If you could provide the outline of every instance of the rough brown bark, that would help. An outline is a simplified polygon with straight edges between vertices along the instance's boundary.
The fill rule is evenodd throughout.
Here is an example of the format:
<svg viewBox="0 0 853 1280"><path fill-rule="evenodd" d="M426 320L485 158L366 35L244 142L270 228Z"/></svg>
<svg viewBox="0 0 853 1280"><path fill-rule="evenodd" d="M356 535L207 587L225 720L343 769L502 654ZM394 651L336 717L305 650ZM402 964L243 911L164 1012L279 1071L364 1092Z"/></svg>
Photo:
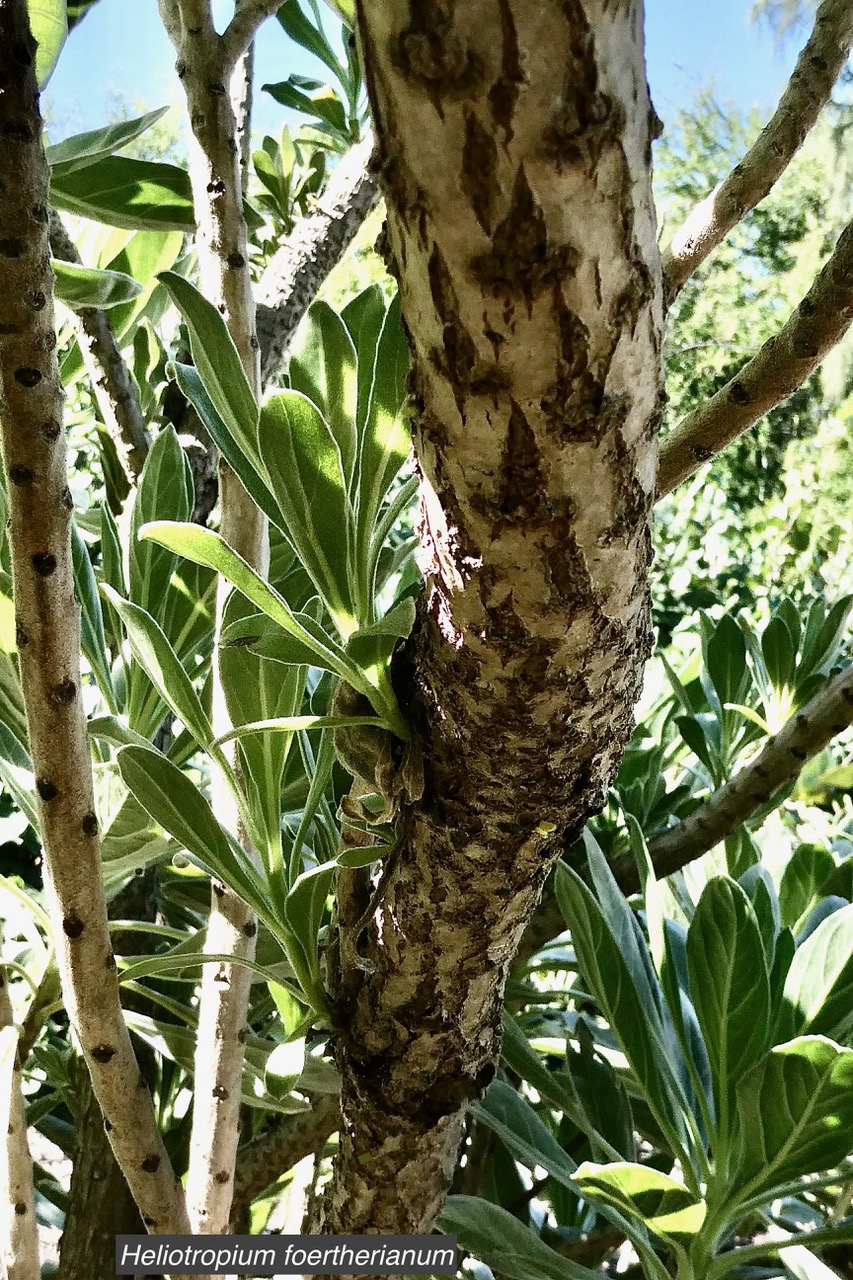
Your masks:
<svg viewBox="0 0 853 1280"><path fill-rule="evenodd" d="M70 542L71 500L67 485L62 417L63 399L56 356L48 230L48 169L45 157L26 0L1 0L0 5L0 259L0 423L10 506L10 541L20 669L36 783L53 937L67 1008L78 1035L101 1107L110 1125L110 1141L147 1225L163 1231L184 1231L188 1226L181 1190L156 1127L149 1093L141 1079L121 1011L101 880L100 854L89 745L80 690L79 612L74 595Z"/></svg>
<svg viewBox="0 0 853 1280"><path fill-rule="evenodd" d="M846 62L853 40L853 7L848 0L823 0L817 12L814 27L772 119L730 174L690 213L662 255L668 298L671 302L685 282L741 219L765 198L800 148L824 107Z"/></svg>
<svg viewBox="0 0 853 1280"><path fill-rule="evenodd" d="M683 419L661 442L657 496L664 496L801 386L828 354L839 343L853 323L853 221L841 233L833 253L788 321L722 389Z"/></svg>
<svg viewBox="0 0 853 1280"><path fill-rule="evenodd" d="M232 1217L237 1217L245 1211L251 1203L286 1172L306 1156L321 1151L326 1141L338 1127L340 1113L338 1099L334 1096L325 1096L315 1100L311 1112L294 1116L277 1117L259 1137L242 1147L238 1154L235 1181Z"/></svg>
<svg viewBox="0 0 853 1280"><path fill-rule="evenodd" d="M427 767L424 798L404 815L400 860L363 943L364 959L337 974L337 1056L343 1079L341 1147L325 1203L325 1230L427 1231L439 1211L455 1165L465 1109L495 1074L505 973L562 839L601 806L628 736L651 636L648 618L649 521L655 482L655 439L661 403L661 276L650 187L650 148L655 119L646 89L640 4L592 0L423 0L360 5L359 19L388 211L388 236L414 356L415 447L422 478L421 536L427 592L410 649L405 704L413 707Z"/></svg>

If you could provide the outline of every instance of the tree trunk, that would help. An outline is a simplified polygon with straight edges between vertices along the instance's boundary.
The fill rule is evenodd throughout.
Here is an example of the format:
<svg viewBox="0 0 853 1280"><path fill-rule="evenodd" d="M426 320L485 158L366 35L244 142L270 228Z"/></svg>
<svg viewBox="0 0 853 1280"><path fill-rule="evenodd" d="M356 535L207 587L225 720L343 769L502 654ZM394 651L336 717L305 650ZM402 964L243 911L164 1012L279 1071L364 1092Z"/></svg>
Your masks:
<svg viewBox="0 0 853 1280"><path fill-rule="evenodd" d="M662 289L650 179L650 146L657 122L646 87L641 4L633 0L391 0L359 4L360 28L388 211L388 238L413 351L414 443L422 483L420 529L426 590L400 678L425 755L425 795L402 816L404 846L358 956L337 971L338 1059L343 1078L341 1148L324 1209L326 1231L425 1232L431 1228L454 1171L465 1110L495 1075L506 971L558 851L602 805L632 727L632 712L651 645L647 580L661 390Z"/></svg>

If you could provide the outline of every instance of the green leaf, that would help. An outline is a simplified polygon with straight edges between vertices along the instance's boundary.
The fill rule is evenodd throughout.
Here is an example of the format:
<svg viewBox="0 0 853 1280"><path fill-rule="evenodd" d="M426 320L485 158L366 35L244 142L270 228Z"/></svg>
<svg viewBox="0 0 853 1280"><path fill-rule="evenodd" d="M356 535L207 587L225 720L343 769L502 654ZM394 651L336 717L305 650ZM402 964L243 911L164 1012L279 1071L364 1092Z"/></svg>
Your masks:
<svg viewBox="0 0 853 1280"><path fill-rule="evenodd" d="M375 356L375 352L386 309L385 299L381 287L377 282L369 285L347 303L340 313L357 351L362 352L361 339L363 334L369 340L365 350L371 350L372 356L367 376L362 377L361 354L359 354L359 380L365 382L369 393Z"/></svg>
<svg viewBox="0 0 853 1280"><path fill-rule="evenodd" d="M366 668L388 660L400 639L406 639L412 631L416 614L415 600L411 597L407 597L400 601L378 622L367 627L362 627L349 638L347 645L347 651L359 665Z"/></svg>
<svg viewBox="0 0 853 1280"><path fill-rule="evenodd" d="M804 1037L774 1048L744 1076L737 1088L739 1128L735 1189L741 1202L754 1194L779 1187L806 1174L831 1169L849 1154L853 1114L853 1050L842 1049L823 1037Z"/></svg>
<svg viewBox="0 0 853 1280"><path fill-rule="evenodd" d="M171 424L158 434L146 458L134 503L131 522L129 554L129 593L132 600L157 618L162 618L170 581L177 562L174 554L139 539L140 527L166 515L179 519L189 519L192 510L193 486L190 468Z"/></svg>
<svg viewBox="0 0 853 1280"><path fill-rule="evenodd" d="M822 618L822 609L817 609L818 601L813 605L809 615L809 623L803 645L802 657L797 673L798 691L807 677L814 672L826 671L836 658L853 604L853 595L847 595L840 598L830 610L825 619ZM812 627L812 612L814 612L819 626Z"/></svg>
<svg viewBox="0 0 853 1280"><path fill-rule="evenodd" d="M145 313L155 326L159 323L160 313L167 306L167 295L156 279L159 273L171 267L182 250L183 237L179 232L143 230L136 232L120 252L104 264L110 270L124 272L143 285L144 292L132 302L113 309L110 320L120 342L124 342L132 336L136 325ZM161 306L154 308L155 294Z"/></svg>
<svg viewBox="0 0 853 1280"><path fill-rule="evenodd" d="M81 647L103 694L112 705L116 702L104 632L103 617L95 576L89 555L75 522L72 522L71 541L73 570L76 595L81 607Z"/></svg>
<svg viewBox="0 0 853 1280"><path fill-rule="evenodd" d="M849 901L853 900L853 858L849 857L834 867L820 888L819 892L820 898L832 895L842 897Z"/></svg>
<svg viewBox="0 0 853 1280"><path fill-rule="evenodd" d="M592 1035L586 1022L579 1017L575 1029L578 1049L567 1039L565 1066L585 1112L596 1129L612 1147L617 1157L633 1159L636 1153L632 1110L625 1086L610 1063L603 1054L596 1054Z"/></svg>
<svg viewBox="0 0 853 1280"><path fill-rule="evenodd" d="M362 725L381 727L385 724L379 717L359 716L316 716L306 715L270 719L246 723L230 730L217 739L214 745L220 745L231 740L241 740L247 737L261 733L271 732L292 734L301 731L313 729L351 727Z"/></svg>
<svg viewBox="0 0 853 1280"><path fill-rule="evenodd" d="M408 735L408 729L399 712L399 708L381 693L349 658L345 651L311 619L313 630L309 629L308 620L299 621L285 600L258 575L219 535L196 525L162 521L140 530L140 536L154 541L196 562L216 570L286 632L315 654L315 665L334 671L370 700L383 717L385 724L405 741Z"/></svg>
<svg viewBox="0 0 853 1280"><path fill-rule="evenodd" d="M142 285L123 273L98 269L59 260L52 260L51 264L55 277L55 292L58 299L74 311L90 308L107 309L130 301L142 292Z"/></svg>
<svg viewBox="0 0 853 1280"><path fill-rule="evenodd" d="M304 1069L306 1053L305 1039L304 1038L277 1045L270 1054L267 1060L264 1076L264 1083L267 1094L281 1101L291 1094Z"/></svg>
<svg viewBox="0 0 853 1280"><path fill-rule="evenodd" d="M650 1166L627 1162L605 1165L597 1165L586 1162L578 1168L575 1179L585 1197L595 1202L610 1205L623 1211L643 1223L655 1234L667 1240L691 1238L700 1230L706 1214L706 1204L696 1201L684 1185Z"/></svg>
<svg viewBox="0 0 853 1280"><path fill-rule="evenodd" d="M17 806L25 816L35 832L39 832L39 816L35 796L34 778L32 764L24 744L27 732L24 728L24 740L20 739L6 721L0 721L0 779Z"/></svg>
<svg viewBox="0 0 853 1280"><path fill-rule="evenodd" d="M780 1028L785 1036L811 1034L828 1036L837 1041L846 1040L853 1028L853 904L837 911L822 921L796 951L785 981Z"/></svg>
<svg viewBox="0 0 853 1280"><path fill-rule="evenodd" d="M511 1154L529 1169L543 1168L563 1185L574 1191L572 1177L577 1165L563 1150L551 1131L544 1123L533 1108L516 1090L502 1080L494 1080L483 1101L475 1110L478 1120L499 1135Z"/></svg>
<svg viewBox="0 0 853 1280"><path fill-rule="evenodd" d="M195 233L196 227L190 180L187 172L172 165L120 156L104 156L83 168L54 175L51 181L51 200L57 208L113 226L134 229L167 230Z"/></svg>
<svg viewBox="0 0 853 1280"><path fill-rule="evenodd" d="M798 925L822 896L821 887L834 870L835 864L831 853L823 846L805 843L797 846L786 865L779 891L779 901L782 923L797 932Z"/></svg>
<svg viewBox="0 0 853 1280"><path fill-rule="evenodd" d="M297 332L292 346L289 368L290 388L303 393L319 409L339 446L347 487L351 484L356 461L357 443L356 427L358 388L356 351L343 319L323 300L312 303Z"/></svg>
<svg viewBox="0 0 853 1280"><path fill-rule="evenodd" d="M853 764L846 764L832 768L821 774L817 784L821 787L833 787L845 790L853 790Z"/></svg>
<svg viewBox="0 0 853 1280"><path fill-rule="evenodd" d="M507 1083L499 1079L494 1081L476 1112L477 1120L496 1133L512 1156L530 1170L542 1167L565 1188L577 1194L580 1190L573 1180L576 1165L529 1103ZM648 1247L648 1239L644 1230L619 1211L611 1212L608 1207L604 1213L632 1239L641 1252Z"/></svg>
<svg viewBox="0 0 853 1280"><path fill-rule="evenodd" d="M194 1069L196 1038L196 1026L174 1021L168 1022L127 1010L126 1017L130 1029L165 1058L178 1064L192 1077ZM307 1110L306 1105L293 1099L277 1100L264 1091L263 1069L267 1054L265 1048L259 1048L252 1037L248 1042L241 1082L241 1100L248 1106L289 1114ZM174 1009L169 1010L177 1015L182 1013L186 1022L189 1011L178 1006Z"/></svg>
<svg viewBox="0 0 853 1280"><path fill-rule="evenodd" d="M250 649L239 647L220 647L218 654L219 669L227 707L233 729L231 735L240 739L240 766L253 820L261 824L260 834L255 836L255 842L266 863L277 907L285 884L282 843L281 796L283 773L293 741L293 733L267 732L270 726L279 726L296 714L302 705L307 669L305 665L286 668L256 657ZM239 592L231 592L222 621L226 627L253 607Z"/></svg>
<svg viewBox="0 0 853 1280"><path fill-rule="evenodd" d="M140 532L140 537L172 550L176 553L219 572L290 636L301 642L305 649L315 654L318 664L349 678L350 666L343 650L338 649L334 641L328 638L328 648L299 623L285 600L258 575L218 534L196 525L164 521L145 526Z"/></svg>
<svg viewBox="0 0 853 1280"><path fill-rule="evenodd" d="M447 1234L455 1235L464 1249L491 1268L495 1274L510 1277L514 1280L588 1280L600 1274L560 1256L508 1211L483 1199L455 1195L449 1197L438 1221L439 1230Z"/></svg>
<svg viewBox="0 0 853 1280"><path fill-rule="evenodd" d="M279 23L287 34L293 40L318 58L339 78L342 71L340 64L324 34L313 25L303 12L297 0L285 0L276 15Z"/></svg>
<svg viewBox="0 0 853 1280"><path fill-rule="evenodd" d="M387 492L409 454L411 444L410 433L402 413L407 396L406 381L410 365L410 353L400 317L400 303L398 295L388 308L377 348L370 396L361 433L358 473L358 501L357 518L360 538L365 544L369 542Z"/></svg>
<svg viewBox="0 0 853 1280"><path fill-rule="evenodd" d="M775 690L780 691L791 688L796 662L796 649L789 630L781 616L776 615L768 624L761 636L761 650L768 676L771 684Z"/></svg>
<svg viewBox="0 0 853 1280"><path fill-rule="evenodd" d="M708 673L722 705L728 702L742 702L741 687L747 674L746 657L746 644L742 630L735 620L727 613L717 624L708 642L706 650L706 662Z"/></svg>
<svg viewBox="0 0 853 1280"><path fill-rule="evenodd" d="M746 827L742 827L724 839L724 845L727 871L733 880L738 880L751 868L759 864L761 855L760 850Z"/></svg>
<svg viewBox="0 0 853 1280"><path fill-rule="evenodd" d="M172 271L166 271L158 277L183 316L187 326L194 363L206 391L216 411L240 448L254 461L256 451L258 408L242 362L223 318L215 306L184 278Z"/></svg>
<svg viewBox="0 0 853 1280"><path fill-rule="evenodd" d="M74 135L46 148L47 160L54 174L59 175L90 165L96 161L111 155L136 139L164 116L170 108L165 106L131 120L109 125L103 128Z"/></svg>
<svg viewBox="0 0 853 1280"><path fill-rule="evenodd" d="M145 610L129 601L123 599L110 587L104 584L102 590L124 623L133 653L164 701L203 747L211 748L213 744L213 729L190 679L161 628Z"/></svg>
<svg viewBox="0 0 853 1280"><path fill-rule="evenodd" d="M181 845L206 872L222 881L249 905L277 937L282 932L271 915L264 890L249 857L228 835L215 818L208 803L200 791L181 770L153 749L131 745L119 749L117 760L122 779L148 814Z"/></svg>
<svg viewBox="0 0 853 1280"><path fill-rule="evenodd" d="M284 910L286 923L292 936L293 945L288 946L288 956L304 990L313 1002L325 1003L322 990L318 936L335 870L334 862L313 867L298 876L287 895Z"/></svg>
<svg viewBox="0 0 853 1280"><path fill-rule="evenodd" d="M118 748L128 745L135 745L148 750L153 750L151 743L115 716L96 716L87 721L87 730L90 736L107 743Z"/></svg>
<svg viewBox="0 0 853 1280"><path fill-rule="evenodd" d="M718 1121L722 1132L726 1133L737 1082L765 1050L769 1033L770 995L764 948L755 915L746 894L734 881L718 876L707 883L689 930L687 942L687 963L691 996L711 1064Z"/></svg>
<svg viewBox="0 0 853 1280"><path fill-rule="evenodd" d="M247 616L229 624L222 632L221 643L223 647L245 647L258 657L293 666L307 665L335 671L331 665L324 666L319 660L317 651L294 636L282 630L281 626L265 614L258 613ZM311 635L322 630L314 618L302 612L294 612L293 616L297 623ZM331 645L335 642L323 632L323 645Z"/></svg>
<svg viewBox="0 0 853 1280"><path fill-rule="evenodd" d="M29 19L32 34L37 43L36 62L36 73L39 87L42 91L49 81L67 37L67 24L65 0L28 0Z"/></svg>
<svg viewBox="0 0 853 1280"><path fill-rule="evenodd" d="M713 777L715 773L715 762L713 753L701 721L695 716L681 716L675 721L685 743L693 752Z"/></svg>
<svg viewBox="0 0 853 1280"><path fill-rule="evenodd" d="M197 370L193 367L175 362L170 362L167 368L168 375L174 378L181 390L200 415L202 421L220 452L229 463L248 492L258 506L278 528L284 524L283 517L267 485L227 428L206 391Z"/></svg>
<svg viewBox="0 0 853 1280"><path fill-rule="evenodd" d="M556 884L558 902L572 933L572 939L581 969L597 1001L638 1077L657 1119L675 1147L673 1154L684 1148L687 1138L684 1121L684 1101L673 1069L679 1064L680 1056L673 1029L671 1038L666 1034L661 1018L660 1006L649 976L651 966L643 961L641 945L632 927L625 922L615 937L601 908L580 878L563 863L558 863Z"/></svg>
<svg viewBox="0 0 853 1280"><path fill-rule="evenodd" d="M262 408L258 429L259 451L269 484L284 518L286 530L301 561L345 637L355 629L354 609L347 572L350 556L349 539L352 517L341 451L331 429L316 406L298 391L285 391L272 396Z"/></svg>

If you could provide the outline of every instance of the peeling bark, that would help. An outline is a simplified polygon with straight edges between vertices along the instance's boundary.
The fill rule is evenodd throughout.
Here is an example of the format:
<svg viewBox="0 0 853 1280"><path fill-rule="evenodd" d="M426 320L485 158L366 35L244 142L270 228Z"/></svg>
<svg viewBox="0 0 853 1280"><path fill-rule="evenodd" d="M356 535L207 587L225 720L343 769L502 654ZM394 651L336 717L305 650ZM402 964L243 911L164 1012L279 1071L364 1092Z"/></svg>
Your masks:
<svg viewBox="0 0 853 1280"><path fill-rule="evenodd" d="M48 230L48 168L45 156L26 0L1 0L0 11L0 425L10 507L9 533L21 681L27 715L30 753L34 767L52 932L66 1005L83 1049L98 1099L109 1126L111 1145L148 1227L178 1233L188 1228L183 1199L154 1119L150 1095L140 1075L123 1017L102 889L98 822L94 801L90 751L80 690L79 607L75 601L70 543L71 497L67 486L62 393L57 362Z"/></svg>
<svg viewBox="0 0 853 1280"><path fill-rule="evenodd" d="M359 5L360 27L388 210L388 240L414 356L415 449L422 482L420 529L426 594L398 681L424 748L426 787L423 799L404 815L401 857L362 946L368 971L343 964L335 976L337 1056L343 1079L341 1146L324 1209L327 1231L424 1232L439 1212L456 1163L465 1111L495 1075L505 974L560 846L601 805L631 731L632 712L651 645L647 582L661 397L661 275L650 186L650 146L654 123L643 62L641 4L605 0L424 0Z"/></svg>

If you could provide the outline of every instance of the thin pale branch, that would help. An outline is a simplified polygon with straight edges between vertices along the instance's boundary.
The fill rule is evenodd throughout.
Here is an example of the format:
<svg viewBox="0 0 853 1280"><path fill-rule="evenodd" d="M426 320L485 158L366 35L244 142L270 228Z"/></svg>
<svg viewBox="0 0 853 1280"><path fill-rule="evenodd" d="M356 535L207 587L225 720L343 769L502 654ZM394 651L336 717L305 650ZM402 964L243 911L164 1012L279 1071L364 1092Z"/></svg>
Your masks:
<svg viewBox="0 0 853 1280"><path fill-rule="evenodd" d="M338 1096L326 1095L316 1099L310 1111L296 1115L277 1118L270 1124L265 1132L241 1149L237 1160L232 1214L236 1219L250 1204L286 1172L306 1156L320 1151L341 1120Z"/></svg>
<svg viewBox="0 0 853 1280"><path fill-rule="evenodd" d="M844 336L853 321L853 221L840 235L833 253L801 302L779 333L768 340L745 366L714 396L688 415L661 441L657 497L663 497L800 387Z"/></svg>
<svg viewBox="0 0 853 1280"><path fill-rule="evenodd" d="M97 403L106 427L115 444L119 458L132 485L138 481L150 447L150 441L134 385L106 313L98 308L86 308L74 313L74 326L84 363L90 378ZM54 258L73 263L81 263L80 255L56 211L51 211L50 246Z"/></svg>
<svg viewBox="0 0 853 1280"><path fill-rule="evenodd" d="M0 1087L4 1094L0 1101L0 1229L0 1261L8 1280L40 1280L38 1237L34 1200L33 1168L27 1137L27 1125L21 1082L21 1062L17 1044L6 1078L0 1078ZM0 963L0 1030L17 1039L6 971Z"/></svg>
<svg viewBox="0 0 853 1280"><path fill-rule="evenodd" d="M202 290L222 313L256 396L261 388L246 224L243 211L239 148L235 143L237 127L229 90L234 64L227 64L222 40L194 27L209 9L208 0L177 0L184 32L176 47L193 135L190 172L198 231L197 243ZM204 1234L228 1232L238 1138L242 1072L251 975L243 965L206 965L202 982L195 1060L195 1096L186 1197L194 1229ZM265 575L268 563L267 523L229 467L220 466L221 534L257 571ZM254 956L257 925L252 911L228 889L214 885L205 943L206 951L250 959ZM217 817L248 849L251 845L224 777L214 777L212 801ZM214 666L213 723L218 736L232 728L219 668ZM217 604L217 635L229 589L221 581Z"/></svg>
<svg viewBox="0 0 853 1280"><path fill-rule="evenodd" d="M818 9L813 29L771 120L737 165L718 187L692 210L662 255L669 302L737 223L766 197L795 155L818 118L846 62L853 40L853 6L849 0L824 0Z"/></svg>
<svg viewBox="0 0 853 1280"><path fill-rule="evenodd" d="M367 139L355 145L337 166L324 193L313 212L301 220L270 261L258 286L257 330L261 349L261 376L264 387L273 382L299 323L326 277L341 258L367 216L379 202L379 187L370 167L373 139Z"/></svg>
<svg viewBox="0 0 853 1280"><path fill-rule="evenodd" d="M248 190L250 174L251 148L251 126L252 122L255 48L253 39L236 62L231 85L231 101L236 123L236 137L240 160L241 189L244 197ZM246 8L248 0L237 0L237 13L241 12Z"/></svg>
<svg viewBox="0 0 853 1280"><path fill-rule="evenodd" d="M257 31L264 21L275 13L281 6L284 0L245 0L237 9L222 37L226 66L230 68L235 66L239 59L251 44Z"/></svg>
<svg viewBox="0 0 853 1280"><path fill-rule="evenodd" d="M114 1151L147 1226L179 1234L189 1229L184 1200L156 1124L149 1091L143 1086L121 1008L102 885L100 849L89 745L80 681L79 612L75 607L70 535L72 503L67 484L62 391L56 354L48 223L49 171L45 155L26 0L5 0L0 7L0 112L5 143L0 150L0 242L4 246L0 292L0 424L10 512L9 532L21 683L27 715L29 747L35 775L51 923L66 1007L79 1038Z"/></svg>
<svg viewBox="0 0 853 1280"><path fill-rule="evenodd" d="M853 723L853 664L829 681L821 691L774 735L768 739L759 753L685 820L649 841L649 850L657 878L670 876L740 829L787 784L796 779L806 763ZM520 968L567 927L557 901L551 881L523 936L516 963ZM612 871L622 891L630 896L641 888L635 858L625 855L613 862Z"/></svg>
<svg viewBox="0 0 853 1280"><path fill-rule="evenodd" d="M815 697L767 741L757 756L683 821L651 842L649 851L658 877L667 876L702 855L741 827L785 785L796 779L806 762L815 756L853 723L853 668L852 664L827 683ZM622 876L614 869L624 886L626 871Z"/></svg>

